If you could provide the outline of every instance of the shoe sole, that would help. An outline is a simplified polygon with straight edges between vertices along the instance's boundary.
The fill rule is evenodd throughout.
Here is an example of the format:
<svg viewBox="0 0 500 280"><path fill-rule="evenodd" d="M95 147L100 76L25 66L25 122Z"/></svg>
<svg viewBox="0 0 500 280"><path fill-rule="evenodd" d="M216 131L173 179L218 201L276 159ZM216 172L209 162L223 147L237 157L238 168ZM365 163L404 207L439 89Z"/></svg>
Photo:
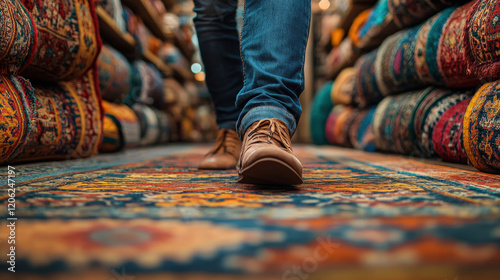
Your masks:
<svg viewBox="0 0 500 280"><path fill-rule="evenodd" d="M274 158L264 158L260 159L244 169L240 171L238 182L244 184L267 185L299 185L303 183L302 176L297 173L291 166L284 162Z"/></svg>

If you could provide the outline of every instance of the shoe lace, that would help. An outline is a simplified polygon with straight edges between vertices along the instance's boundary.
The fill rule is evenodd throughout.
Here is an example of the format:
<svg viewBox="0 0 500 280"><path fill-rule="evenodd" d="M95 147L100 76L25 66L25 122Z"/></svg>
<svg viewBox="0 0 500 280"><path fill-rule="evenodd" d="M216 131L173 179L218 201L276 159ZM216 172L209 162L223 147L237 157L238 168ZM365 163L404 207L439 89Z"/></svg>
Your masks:
<svg viewBox="0 0 500 280"><path fill-rule="evenodd" d="M284 149L292 151L292 146L289 135L288 128L283 124L275 120L269 119L265 119L259 121L251 130L248 135L248 146L258 143L276 144Z"/></svg>
<svg viewBox="0 0 500 280"><path fill-rule="evenodd" d="M219 133L217 137L216 142L214 146L207 154L212 155L216 153L220 150L221 150L221 148L224 153L228 153L236 156L238 148L239 141L240 140L236 138L232 136L231 137L230 131L226 129L222 129Z"/></svg>

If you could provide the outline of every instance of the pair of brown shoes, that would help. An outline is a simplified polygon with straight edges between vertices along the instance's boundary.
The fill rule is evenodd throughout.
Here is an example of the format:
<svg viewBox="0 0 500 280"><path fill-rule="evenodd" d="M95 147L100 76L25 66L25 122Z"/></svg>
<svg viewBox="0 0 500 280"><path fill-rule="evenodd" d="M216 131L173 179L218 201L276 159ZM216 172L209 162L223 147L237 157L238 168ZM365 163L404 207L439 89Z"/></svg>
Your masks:
<svg viewBox="0 0 500 280"><path fill-rule="evenodd" d="M293 153L289 131L285 123L278 119L265 119L255 123L246 131L242 146L235 130L221 129L214 147L205 157L198 169L221 170L232 169L236 167L238 160L239 174L238 182L248 184L271 185L297 185L302 184L302 164L295 154Z"/></svg>

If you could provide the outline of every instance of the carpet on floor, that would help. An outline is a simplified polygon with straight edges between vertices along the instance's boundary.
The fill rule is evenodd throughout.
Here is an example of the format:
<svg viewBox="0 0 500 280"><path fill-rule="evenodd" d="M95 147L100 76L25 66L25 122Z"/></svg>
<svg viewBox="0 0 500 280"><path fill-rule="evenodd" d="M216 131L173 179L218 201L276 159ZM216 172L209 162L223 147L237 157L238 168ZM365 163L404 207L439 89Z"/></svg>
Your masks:
<svg viewBox="0 0 500 280"><path fill-rule="evenodd" d="M296 151L304 164L304 185L298 188L243 185L236 183L237 171L200 171L195 167L209 147L196 145L170 145L129 151L83 159L42 164L14 165L16 174L15 245L16 274L8 273L7 252L7 191L2 193L0 211L0 279L312 279L495 279L500 271L500 182L498 176L421 159L329 147L297 146ZM6 190L6 178L2 175L2 189ZM2 174L7 174L7 166L2 166Z"/></svg>

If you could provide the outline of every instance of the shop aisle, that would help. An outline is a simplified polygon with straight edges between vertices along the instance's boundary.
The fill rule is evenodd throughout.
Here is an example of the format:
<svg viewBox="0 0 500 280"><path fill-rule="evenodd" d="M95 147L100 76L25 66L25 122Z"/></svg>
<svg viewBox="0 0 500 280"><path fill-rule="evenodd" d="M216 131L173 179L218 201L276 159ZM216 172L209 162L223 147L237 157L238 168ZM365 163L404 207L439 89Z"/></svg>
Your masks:
<svg viewBox="0 0 500 280"><path fill-rule="evenodd" d="M5 255L0 256L0 279L182 279L239 279L495 279L500 271L500 182L497 176L483 173L461 166L448 165L395 155L370 153L332 147L297 145L295 150L304 164L304 185L297 187L268 187L236 184L237 171L210 172L197 170L196 165L210 146L194 144L174 144L68 161L15 165L16 266L20 272L6 275L8 266ZM6 220L1 219L0 252L7 251ZM0 208L0 217L8 217L7 198L4 191ZM0 183L3 190L8 187L5 180Z"/></svg>

